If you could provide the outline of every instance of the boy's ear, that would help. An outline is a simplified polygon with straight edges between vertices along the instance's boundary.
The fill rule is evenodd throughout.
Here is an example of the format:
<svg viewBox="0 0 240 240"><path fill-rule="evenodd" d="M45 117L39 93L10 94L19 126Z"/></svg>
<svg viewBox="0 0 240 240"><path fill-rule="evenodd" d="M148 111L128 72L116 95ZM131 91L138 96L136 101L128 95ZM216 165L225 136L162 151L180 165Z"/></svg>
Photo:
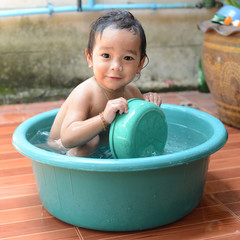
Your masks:
<svg viewBox="0 0 240 240"><path fill-rule="evenodd" d="M87 48L85 50L85 54L88 64L89 68L92 69L93 68L92 57L92 56L89 52Z"/></svg>
<svg viewBox="0 0 240 240"><path fill-rule="evenodd" d="M147 56L143 57L143 58L140 62L138 67L137 74L141 74L140 73L143 67L146 57Z"/></svg>

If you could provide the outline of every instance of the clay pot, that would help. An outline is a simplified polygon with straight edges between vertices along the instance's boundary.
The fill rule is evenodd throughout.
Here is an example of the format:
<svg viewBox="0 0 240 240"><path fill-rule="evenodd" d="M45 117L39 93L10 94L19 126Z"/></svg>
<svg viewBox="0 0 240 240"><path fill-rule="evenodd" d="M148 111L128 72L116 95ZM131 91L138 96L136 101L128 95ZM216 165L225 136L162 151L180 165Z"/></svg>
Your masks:
<svg viewBox="0 0 240 240"><path fill-rule="evenodd" d="M207 31L204 33L204 37L202 53L202 61L203 69L207 83L211 93L214 97L219 115L220 120L227 124L240 129L240 32L234 32L228 36L224 36L215 31Z"/></svg>

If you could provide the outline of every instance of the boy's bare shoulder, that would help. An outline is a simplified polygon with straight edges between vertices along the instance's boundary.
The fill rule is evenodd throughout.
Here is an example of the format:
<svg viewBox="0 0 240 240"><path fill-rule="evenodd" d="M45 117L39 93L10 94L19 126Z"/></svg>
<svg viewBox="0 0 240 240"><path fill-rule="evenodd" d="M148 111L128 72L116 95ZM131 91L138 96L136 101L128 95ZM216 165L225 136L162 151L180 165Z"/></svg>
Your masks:
<svg viewBox="0 0 240 240"><path fill-rule="evenodd" d="M81 83L73 89L73 90L69 96L69 98L74 99L74 101L90 101L93 96L94 91L95 87L95 85L91 78L88 79Z"/></svg>
<svg viewBox="0 0 240 240"><path fill-rule="evenodd" d="M130 97L128 98L143 98L142 93L140 91L134 84L131 83L126 86L128 87L124 89L126 90L128 96Z"/></svg>

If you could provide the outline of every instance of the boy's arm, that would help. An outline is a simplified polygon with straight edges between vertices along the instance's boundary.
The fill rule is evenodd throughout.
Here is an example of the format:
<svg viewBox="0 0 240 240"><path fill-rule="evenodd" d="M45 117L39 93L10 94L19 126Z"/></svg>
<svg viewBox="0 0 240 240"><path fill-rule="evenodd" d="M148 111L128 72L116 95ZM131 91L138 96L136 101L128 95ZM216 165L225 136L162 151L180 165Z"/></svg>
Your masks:
<svg viewBox="0 0 240 240"><path fill-rule="evenodd" d="M82 145L90 140L100 133L103 129L101 118L98 115L94 117L88 119L87 120L91 105L91 95L89 91L82 89L84 90L75 91L67 100L67 108L66 112L61 128L61 140L63 145L67 148L72 148L76 146Z"/></svg>
<svg viewBox="0 0 240 240"><path fill-rule="evenodd" d="M120 98L108 101L103 113L102 116L97 115L88 119L90 109L92 106L92 101L91 96L86 90L81 93L73 94L69 100L67 112L64 119L61 130L61 140L63 145L67 148L71 148L85 144L103 131L105 127L105 124L110 124L114 119L118 110L120 114L127 112L127 102L124 98Z"/></svg>

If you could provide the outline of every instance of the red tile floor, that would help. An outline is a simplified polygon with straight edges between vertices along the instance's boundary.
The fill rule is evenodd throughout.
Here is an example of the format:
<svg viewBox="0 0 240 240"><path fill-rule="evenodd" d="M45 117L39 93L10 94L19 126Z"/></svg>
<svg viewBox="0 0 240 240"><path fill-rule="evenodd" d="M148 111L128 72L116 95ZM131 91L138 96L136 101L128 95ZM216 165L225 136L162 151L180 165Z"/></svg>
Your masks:
<svg viewBox="0 0 240 240"><path fill-rule="evenodd" d="M226 126L229 134L229 139L226 145L219 151L211 156L205 189L202 199L198 207L190 214L177 222L151 230L135 232L105 232L89 230L77 227L64 223L50 215L44 208L41 203L38 194L31 166L30 160L18 153L11 144L11 137L14 130L22 121L38 113L59 107L63 101L57 101L53 102L0 106L0 240L12 239L17 240L44 240L42 239L57 240L63 239L75 240L80 239L85 240L122 239L147 239L151 240L156 239L162 239L166 240L171 239L190 239L233 240L240 239L240 130ZM185 92L163 93L162 96L163 102L173 104L191 103L197 106L198 108L211 114L217 116L217 112L211 95L193 91Z"/></svg>

